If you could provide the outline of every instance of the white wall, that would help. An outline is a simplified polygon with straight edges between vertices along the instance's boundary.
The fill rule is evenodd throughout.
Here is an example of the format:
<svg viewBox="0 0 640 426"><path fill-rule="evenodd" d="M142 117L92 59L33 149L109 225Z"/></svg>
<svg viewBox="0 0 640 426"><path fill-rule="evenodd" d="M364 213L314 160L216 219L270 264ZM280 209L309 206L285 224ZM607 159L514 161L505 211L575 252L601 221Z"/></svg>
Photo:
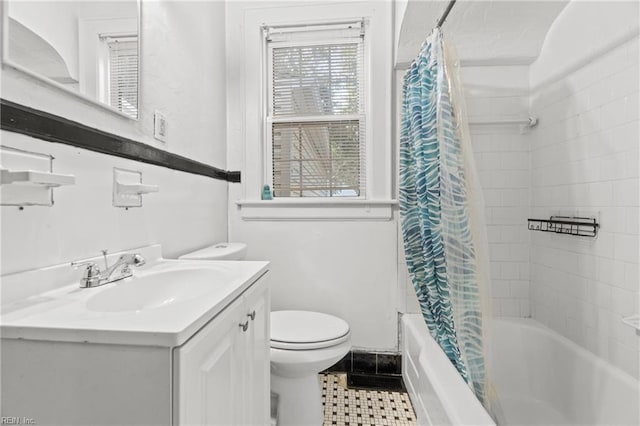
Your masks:
<svg viewBox="0 0 640 426"><path fill-rule="evenodd" d="M14 207L2 207L2 274L94 256L102 247L117 251L153 243L163 243L165 256L173 256L213 242L227 239L227 183L61 145L38 141L21 135L2 131L2 145L53 154L55 171L77 175L77 185L56 190L54 207L28 207L21 211ZM142 6L142 74L140 121L132 121L5 67L2 73L2 98L59 115L93 127L164 148L163 144L153 139L153 110L164 111L169 120L169 141L165 149L226 170L225 27L225 4L220 2L144 2ZM142 170L144 182L160 184L160 193L145 196L142 208L125 210L111 207L111 183L113 166Z"/></svg>
<svg viewBox="0 0 640 426"><path fill-rule="evenodd" d="M547 37L541 56L531 67L532 109L540 118L540 124L531 135L531 151L532 216L544 218L554 214L597 216L601 225L597 239L561 236L545 233L531 233L531 285L532 313L535 318L637 378L640 361L639 338L635 331L621 322L622 317L638 313L640 292L638 235L639 219L638 150L639 130L638 93L640 73L638 66L638 2L572 2L557 19Z"/></svg>
<svg viewBox="0 0 640 426"><path fill-rule="evenodd" d="M488 125L479 123L529 117L528 92L528 66L482 66L461 68L461 78L465 91L466 106L476 167L483 191L490 261L492 309L496 316L530 317L529 290L529 234L525 226L529 208L529 142L520 125ZM405 312L420 313L417 300L406 270L401 232L399 235L399 288L406 301L402 308Z"/></svg>
<svg viewBox="0 0 640 426"><path fill-rule="evenodd" d="M262 185L260 93L260 24L308 22L330 19L349 19L366 17L370 19L368 36L371 40L371 80L372 90L371 150L374 154L374 163L370 165L373 176L372 197L378 199L391 198L391 117L392 3L384 1L326 2L230 2L227 11L228 40L229 168L243 170L243 186L230 186L230 206L229 230L230 240L248 242L250 259L264 259L272 262L272 309L309 309L335 314L347 320L351 326L353 347L383 350L397 350L396 250L397 232L395 219L383 221L359 220L311 220L298 221L284 220L252 221L242 220L240 209L234 208L237 200L258 198ZM322 208L313 210L313 215L324 214Z"/></svg>

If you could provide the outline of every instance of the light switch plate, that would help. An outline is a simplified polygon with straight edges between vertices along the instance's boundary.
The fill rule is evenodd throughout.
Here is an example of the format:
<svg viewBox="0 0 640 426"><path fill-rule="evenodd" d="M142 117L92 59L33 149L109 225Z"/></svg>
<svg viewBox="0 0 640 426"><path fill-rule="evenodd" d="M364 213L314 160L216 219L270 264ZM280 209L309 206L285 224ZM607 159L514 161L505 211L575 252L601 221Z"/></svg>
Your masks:
<svg viewBox="0 0 640 426"><path fill-rule="evenodd" d="M159 140L166 143L168 138L168 123L165 115L160 112L156 110L154 113L154 137Z"/></svg>

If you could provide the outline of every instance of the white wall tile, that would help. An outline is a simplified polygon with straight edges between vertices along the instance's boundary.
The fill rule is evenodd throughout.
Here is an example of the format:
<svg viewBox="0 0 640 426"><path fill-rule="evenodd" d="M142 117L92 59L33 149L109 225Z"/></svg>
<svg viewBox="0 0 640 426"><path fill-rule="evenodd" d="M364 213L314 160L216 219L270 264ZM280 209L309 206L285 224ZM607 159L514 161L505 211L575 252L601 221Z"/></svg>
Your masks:
<svg viewBox="0 0 640 426"><path fill-rule="evenodd" d="M599 216L601 227L597 238L590 240L541 234L531 240L531 310L535 318L638 378L639 340L633 329L621 323L622 316L638 313L638 294L640 283L638 275L639 248L638 179L638 57L637 53L638 37L551 85L539 88L532 96L533 113L546 118L552 123L534 130L531 149L532 189L531 213L546 216L557 213L589 212L589 215ZM558 89L565 96L559 100ZM567 90L557 88L563 85Z"/></svg>

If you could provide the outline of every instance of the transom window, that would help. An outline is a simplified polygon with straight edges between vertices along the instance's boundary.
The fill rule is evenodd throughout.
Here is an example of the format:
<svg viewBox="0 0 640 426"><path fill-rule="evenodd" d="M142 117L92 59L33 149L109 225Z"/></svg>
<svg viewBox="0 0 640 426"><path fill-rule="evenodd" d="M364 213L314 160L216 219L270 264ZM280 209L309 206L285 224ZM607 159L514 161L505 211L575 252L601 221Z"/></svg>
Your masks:
<svg viewBox="0 0 640 426"><path fill-rule="evenodd" d="M267 169L266 181L271 184L275 197L365 197L366 172L365 155L364 31L362 21L347 23L298 27L266 27L268 66L268 99L266 123Z"/></svg>

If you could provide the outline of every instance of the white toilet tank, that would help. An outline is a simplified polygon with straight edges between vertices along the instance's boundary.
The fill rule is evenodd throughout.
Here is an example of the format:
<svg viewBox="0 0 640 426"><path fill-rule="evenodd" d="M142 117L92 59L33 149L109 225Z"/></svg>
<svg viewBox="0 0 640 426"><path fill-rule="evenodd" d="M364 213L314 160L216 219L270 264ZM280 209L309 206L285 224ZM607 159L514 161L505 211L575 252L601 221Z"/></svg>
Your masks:
<svg viewBox="0 0 640 426"><path fill-rule="evenodd" d="M219 243L203 248L193 252L187 253L178 258L182 260L241 260L245 258L247 249L247 245L243 243L229 243L225 242L223 243Z"/></svg>

